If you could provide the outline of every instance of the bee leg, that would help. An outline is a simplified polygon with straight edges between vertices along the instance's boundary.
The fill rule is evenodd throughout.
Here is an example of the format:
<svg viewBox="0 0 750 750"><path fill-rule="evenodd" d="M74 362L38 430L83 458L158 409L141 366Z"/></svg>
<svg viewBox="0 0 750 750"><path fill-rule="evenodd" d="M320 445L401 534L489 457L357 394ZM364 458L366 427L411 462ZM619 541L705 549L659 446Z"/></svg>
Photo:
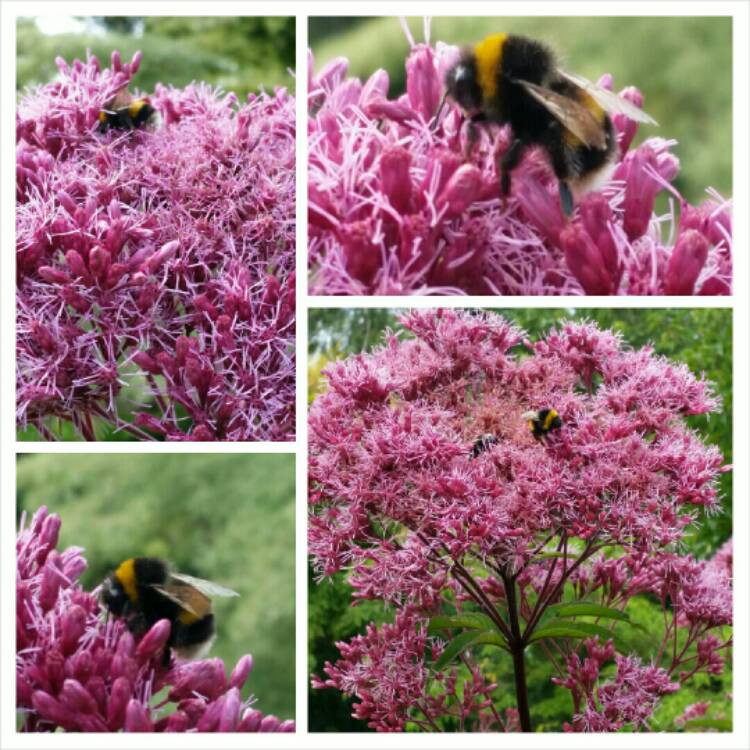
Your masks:
<svg viewBox="0 0 750 750"><path fill-rule="evenodd" d="M466 162L470 160L479 137L479 128L473 120L468 120L467 125L467 135L466 144L464 152L464 159Z"/></svg>
<svg viewBox="0 0 750 750"><path fill-rule="evenodd" d="M570 188L568 184L561 179L559 182L559 190L561 209L566 217L570 217L573 212L573 196Z"/></svg>
<svg viewBox="0 0 750 750"><path fill-rule="evenodd" d="M484 112L478 112L468 117L467 132L467 140L464 156L465 162L470 160L479 137L479 125L487 122L487 118Z"/></svg>
<svg viewBox="0 0 750 750"><path fill-rule="evenodd" d="M500 179L500 190L501 200L505 201L510 193L511 185L511 172L520 163L526 145L519 139L515 139L510 146L502 155L498 160L497 169Z"/></svg>

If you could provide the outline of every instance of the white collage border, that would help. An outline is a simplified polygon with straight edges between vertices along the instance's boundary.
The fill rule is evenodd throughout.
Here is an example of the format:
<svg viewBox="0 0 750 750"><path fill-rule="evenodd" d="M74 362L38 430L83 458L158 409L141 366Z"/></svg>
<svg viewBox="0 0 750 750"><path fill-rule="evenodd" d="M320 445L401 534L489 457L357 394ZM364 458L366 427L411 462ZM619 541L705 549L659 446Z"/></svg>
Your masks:
<svg viewBox="0 0 750 750"><path fill-rule="evenodd" d="M207 3L193 0L29 2L2 0L0 35L0 60L2 105L0 127L0 309L2 320L0 330L0 491L0 748L100 748L106 743L109 748L240 748L378 748L455 748L459 741L456 735L307 734L307 695L309 683L307 651L306 464L307 308L354 307L537 307L616 308L721 307L733 309L734 335L734 414L734 477L734 562L735 566L734 731L720 734L587 735L549 734L517 735L475 734L460 743L476 748L628 748L636 742L639 748L750 748L750 713L740 707L750 705L750 461L750 260L750 232L747 209L750 205L749 14L748 0L729 0L716 2L599 0L485 2L478 0L447 2L440 0L275 0L223 0ZM181 443L179 447L164 443L16 443L14 418L14 277L15 18L19 16L100 14L106 9L107 15L296 15L297 209L297 425L297 443ZM734 293L731 298L535 297L307 297L307 252L306 105L307 16L395 16L548 15L733 16L733 177ZM142 735L138 736L82 734L23 735L15 732L15 595L15 457L17 452L80 453L230 453L296 452L296 714L296 735Z"/></svg>

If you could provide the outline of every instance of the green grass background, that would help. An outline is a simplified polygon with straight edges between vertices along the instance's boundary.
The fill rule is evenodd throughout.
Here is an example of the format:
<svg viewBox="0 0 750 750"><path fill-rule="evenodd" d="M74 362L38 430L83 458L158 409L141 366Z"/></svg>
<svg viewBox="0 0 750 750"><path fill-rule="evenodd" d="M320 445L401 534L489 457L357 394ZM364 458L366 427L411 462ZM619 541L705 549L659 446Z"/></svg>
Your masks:
<svg viewBox="0 0 750 750"><path fill-rule="evenodd" d="M679 141L675 151L683 166L675 184L690 202L702 201L707 187L714 187L727 197L732 195L731 157L732 153L732 20L724 17L562 17L558 16L520 17L433 17L431 40L459 45L472 44L490 33L502 31L530 36L550 44L566 68L595 81L603 73L612 73L617 91L626 85L637 85L645 95L645 109L660 123L660 127L641 127L636 143L652 134ZM309 36L317 70L333 57L342 56L349 58L351 76L367 77L379 67L389 71L392 96L404 91L404 60L408 52L408 43L396 17L362 18L315 18L310 19ZM409 24L416 41L423 41L423 19L410 17Z"/></svg>
<svg viewBox="0 0 750 750"><path fill-rule="evenodd" d="M533 340L554 325L570 320L595 320L602 327L619 331L630 346L652 345L656 352L678 362L685 362L694 373L705 373L724 403L720 413L687 418L707 443L718 445L728 463L732 462L732 313L731 309L635 309L581 308L517 309L494 309L530 333ZM324 663L340 658L335 643L363 632L368 622L392 622L394 612L379 601L365 602L351 607L351 589L341 573L317 585L310 570L308 585L308 671L323 676ZM309 401L326 388L321 372L330 361L363 351L370 351L381 343L383 330L397 327L398 310L381 308L313 309L308 312L309 349L308 392ZM678 692L664 699L651 722L654 730L675 731L673 721L688 705L700 701L711 701L710 718L731 719L732 665L720 677L699 675ZM543 652L536 647L527 651L527 675L534 731L561 731L562 722L571 719L570 693L549 683L550 667ZM722 513L704 518L686 537L685 550L700 558L710 557L732 533L732 472L721 475ZM353 699L345 699L337 690L309 690L310 731L369 731L365 723L351 718ZM627 611L646 631L631 638L631 649L647 662L654 656L653 647L661 641L663 612L655 600L640 596L629 602ZM502 687L495 693L500 709L515 705L512 693L513 675L509 661L487 648L481 655L484 673Z"/></svg>
<svg viewBox="0 0 750 750"><path fill-rule="evenodd" d="M32 18L19 18L17 24L17 89L48 82L56 76L55 57L59 55L70 62L75 58L85 59L86 50L90 49L105 67L109 64L111 50L118 50L127 62L137 49L143 51L143 60L132 87L151 93L157 82L180 87L194 81L203 81L228 91L234 91L242 102L248 93L263 88L270 93L278 85L294 89L294 77L288 72L295 67L295 19L289 16L191 17L179 16L77 17L88 22L82 32L48 35L41 32Z"/></svg>
<svg viewBox="0 0 750 750"><path fill-rule="evenodd" d="M221 583L239 592L240 597L214 599L218 635L210 655L223 658L229 672L242 654L252 653L255 665L242 694L257 696L256 708L284 719L294 717L294 660L295 648L294 549L294 456L290 454L263 455L259 454L114 454L20 454L17 464L17 512L31 513L43 504L62 517L60 548L82 546L89 566L80 581L86 590L94 589L122 560L134 556L159 556L172 562L177 570Z"/></svg>

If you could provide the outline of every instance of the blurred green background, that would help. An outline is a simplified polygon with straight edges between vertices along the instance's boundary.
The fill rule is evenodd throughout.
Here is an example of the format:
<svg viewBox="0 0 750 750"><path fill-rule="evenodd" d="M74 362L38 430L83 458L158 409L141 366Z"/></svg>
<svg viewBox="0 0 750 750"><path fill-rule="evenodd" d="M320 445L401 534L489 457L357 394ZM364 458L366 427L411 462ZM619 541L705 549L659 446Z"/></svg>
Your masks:
<svg viewBox="0 0 750 750"><path fill-rule="evenodd" d="M242 694L257 696L257 708L285 719L294 717L295 595L294 513L295 467L294 454L195 454L19 454L17 465L17 513L32 513L43 504L63 519L59 547L82 546L89 566L80 581L86 590L94 589L122 560L135 556L156 556L169 560L177 570L224 584L239 593L240 597L214 599L218 634L210 655L223 658L228 672L242 654L252 653L255 665Z"/></svg>
<svg viewBox="0 0 750 750"><path fill-rule="evenodd" d="M655 135L680 142L674 149L683 166L674 184L691 204L703 200L706 188L713 187L726 197L732 195L732 19L720 17L575 17L543 16L535 17L432 17L431 39L461 46L476 42L490 33L504 31L533 37L549 44L558 54L565 68L595 81L604 73L612 73L616 89L635 84L645 95L645 109L660 123L660 127L641 127L636 142ZM408 52L408 43L397 18L338 18L318 17L309 19L309 43L314 54L316 71L333 57L344 56L350 60L350 75L367 77L378 68L386 69L391 79L390 97L402 93L405 86L404 60ZM422 18L407 19L416 42L424 40Z"/></svg>
<svg viewBox="0 0 750 750"><path fill-rule="evenodd" d="M270 93L278 85L294 90L294 78L287 70L295 68L295 19L288 16L225 16L221 17L155 16L100 16L94 17L46 16L35 18L20 18L17 23L17 89L50 81L58 74L54 61L58 55L70 61L75 58L85 59L86 50L90 49L104 65L108 64L112 50L119 50L124 60L129 60L136 50L143 50L143 61L132 88L151 93L157 82L181 87L193 81L204 81L228 91L234 91L243 102L248 92L263 88Z"/></svg>
<svg viewBox="0 0 750 750"><path fill-rule="evenodd" d="M652 344L656 352L674 361L686 363L694 373L705 373L724 403L720 413L689 417L688 422L710 443L719 446L727 463L732 463L732 311L728 309L646 309L572 308L526 309L492 309L526 330L534 339L554 325L569 320L594 320L602 327L619 331L630 346L637 347ZM340 657L335 643L363 632L368 622L392 621L393 615L379 600L351 606L351 590L341 573L317 585L310 569L308 585L309 671L322 677L324 663ZM330 361L379 346L384 328L397 328L398 309L310 309L309 316L308 401L325 390L325 380L321 372ZM698 676L680 691L664 699L651 724L655 730L674 731L673 720L692 702L711 701L710 718L731 717L732 669L728 668L721 677ZM535 731L559 731L563 721L570 719L570 694L549 684L549 666L545 655L534 649L527 652L528 684ZM685 550L700 558L710 557L732 533L732 472L721 475L722 513L702 519L685 540ZM343 698L337 690L309 690L310 731L369 731L365 723L351 718L352 700ZM654 601L639 597L630 601L627 609L633 619L647 630L630 644L646 661L653 657L652 648L662 637L662 608ZM501 685L513 685L511 665L491 652L483 656L483 670ZM502 707L514 705L511 692L500 690L503 700Z"/></svg>

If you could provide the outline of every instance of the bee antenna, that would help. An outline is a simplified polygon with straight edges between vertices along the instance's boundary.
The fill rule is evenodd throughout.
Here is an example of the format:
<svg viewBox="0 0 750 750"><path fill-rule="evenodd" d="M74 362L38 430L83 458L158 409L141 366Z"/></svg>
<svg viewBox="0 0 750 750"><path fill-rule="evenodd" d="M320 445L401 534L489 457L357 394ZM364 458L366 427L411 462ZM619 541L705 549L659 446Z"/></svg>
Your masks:
<svg viewBox="0 0 750 750"><path fill-rule="evenodd" d="M430 125L430 129L433 133L435 131L439 123L441 114L443 109L448 95L447 88L441 99L436 113Z"/></svg>

